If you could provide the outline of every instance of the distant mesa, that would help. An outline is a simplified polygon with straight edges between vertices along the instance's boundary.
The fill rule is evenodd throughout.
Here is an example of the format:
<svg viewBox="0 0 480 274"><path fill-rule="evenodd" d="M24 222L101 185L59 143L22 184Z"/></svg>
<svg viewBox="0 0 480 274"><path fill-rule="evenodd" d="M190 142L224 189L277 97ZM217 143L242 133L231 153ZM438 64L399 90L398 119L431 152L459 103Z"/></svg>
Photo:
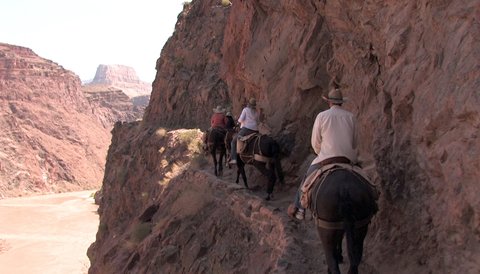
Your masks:
<svg viewBox="0 0 480 274"><path fill-rule="evenodd" d="M82 89L91 105L94 106L95 112L105 127L111 127L117 121L124 121L129 122L142 119L144 111L149 102L151 89L151 85L146 82L141 81L138 77L134 69L130 67L122 65L99 65L94 78L90 83L82 85Z"/></svg>
<svg viewBox="0 0 480 274"><path fill-rule="evenodd" d="M150 95L151 91L151 84L140 80L135 71L132 67L121 65L106 65L102 64L98 66L94 79L89 83L85 85L84 84L85 88L98 91L105 88L116 88L122 90L128 97L132 98L140 96Z"/></svg>

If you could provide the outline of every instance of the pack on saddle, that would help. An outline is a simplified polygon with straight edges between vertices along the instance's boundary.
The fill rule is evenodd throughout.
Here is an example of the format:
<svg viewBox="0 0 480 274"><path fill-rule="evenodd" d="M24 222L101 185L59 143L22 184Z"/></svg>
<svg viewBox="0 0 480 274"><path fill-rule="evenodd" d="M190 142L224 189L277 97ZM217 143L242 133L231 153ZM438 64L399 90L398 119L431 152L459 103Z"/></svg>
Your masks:
<svg viewBox="0 0 480 274"><path fill-rule="evenodd" d="M312 193L316 188L317 192L321 187L327 177L333 172L339 169L343 169L348 171L355 175L359 179L358 181L366 185L370 188L372 194L375 200L378 200L380 193L377 188L368 177L363 169L359 165L355 165L351 163L349 159L345 157L332 157L325 160L318 164L319 168L310 174L309 174L301 188L300 198L300 202L303 208L307 208L311 210L312 214L315 214L316 210L312 207Z"/></svg>
<svg viewBox="0 0 480 274"><path fill-rule="evenodd" d="M274 161L274 158L266 156L262 152L261 145L262 138L268 138L268 135L263 135L259 133L252 133L247 135L238 137L237 140L237 151L238 155L242 161L246 164L251 164L255 161L265 163L267 168L268 168L270 164Z"/></svg>

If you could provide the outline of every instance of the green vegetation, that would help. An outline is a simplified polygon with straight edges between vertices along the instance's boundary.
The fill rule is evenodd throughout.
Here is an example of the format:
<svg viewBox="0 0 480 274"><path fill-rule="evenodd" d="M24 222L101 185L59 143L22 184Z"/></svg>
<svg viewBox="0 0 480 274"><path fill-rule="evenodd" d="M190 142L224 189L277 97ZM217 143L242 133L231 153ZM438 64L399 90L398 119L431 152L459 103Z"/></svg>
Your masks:
<svg viewBox="0 0 480 274"><path fill-rule="evenodd" d="M180 143L185 145L186 147L187 145L188 150L193 153L200 153L202 145L202 143L199 130L195 129L190 129L192 130L187 130L179 131L178 140L179 138Z"/></svg>

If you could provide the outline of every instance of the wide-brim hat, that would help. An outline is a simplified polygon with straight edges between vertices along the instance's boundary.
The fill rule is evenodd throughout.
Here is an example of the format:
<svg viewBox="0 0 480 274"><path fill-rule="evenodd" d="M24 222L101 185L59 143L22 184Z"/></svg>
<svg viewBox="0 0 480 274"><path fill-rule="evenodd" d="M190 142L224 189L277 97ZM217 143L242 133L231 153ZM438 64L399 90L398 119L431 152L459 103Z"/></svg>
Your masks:
<svg viewBox="0 0 480 274"><path fill-rule="evenodd" d="M348 99L344 97L340 89L333 89L331 90L330 90L327 96L328 97L323 96L321 97L325 100L332 103L339 104L343 103Z"/></svg>
<svg viewBox="0 0 480 274"><path fill-rule="evenodd" d="M225 111L226 110L221 107L223 106L218 105L217 107L213 109L213 112L216 113L224 113Z"/></svg>
<svg viewBox="0 0 480 274"><path fill-rule="evenodd" d="M254 98L250 98L248 104L249 107L254 108L256 107L256 99Z"/></svg>

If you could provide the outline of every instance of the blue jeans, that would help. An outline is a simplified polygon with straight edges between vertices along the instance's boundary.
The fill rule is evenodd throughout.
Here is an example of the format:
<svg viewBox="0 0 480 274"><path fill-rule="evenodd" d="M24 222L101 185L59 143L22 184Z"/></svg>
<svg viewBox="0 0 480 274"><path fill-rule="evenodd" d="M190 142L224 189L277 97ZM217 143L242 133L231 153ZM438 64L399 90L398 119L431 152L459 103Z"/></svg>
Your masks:
<svg viewBox="0 0 480 274"><path fill-rule="evenodd" d="M303 178L301 183L296 193L294 203L296 208L300 209L304 209L301 205L300 201L301 189L307 177L316 170L322 167L318 164L313 164L312 166L311 164Z"/></svg>
<svg viewBox="0 0 480 274"><path fill-rule="evenodd" d="M232 139L231 144L231 160L236 160L237 158L237 139L238 137L242 137L248 135L252 133L258 133L258 131L252 130L244 127L242 128L241 128L237 135Z"/></svg>

